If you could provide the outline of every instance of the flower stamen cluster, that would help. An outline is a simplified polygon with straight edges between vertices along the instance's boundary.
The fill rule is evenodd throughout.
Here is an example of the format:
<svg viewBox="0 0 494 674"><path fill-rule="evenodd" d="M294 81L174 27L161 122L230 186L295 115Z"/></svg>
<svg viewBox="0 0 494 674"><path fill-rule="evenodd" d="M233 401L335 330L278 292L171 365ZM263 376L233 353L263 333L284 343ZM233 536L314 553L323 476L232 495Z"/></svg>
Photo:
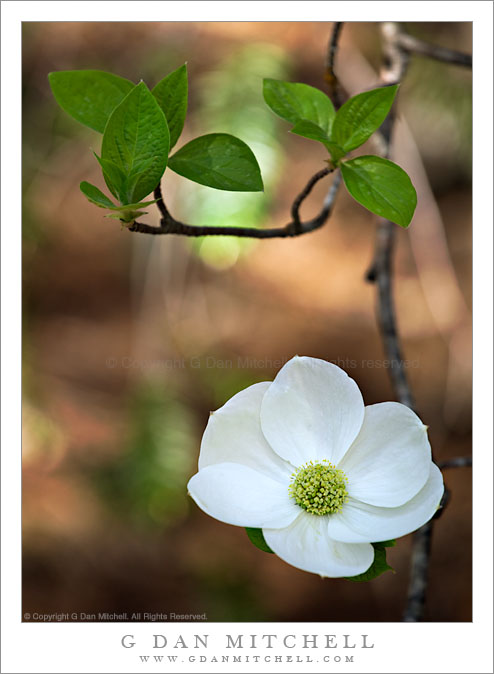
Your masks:
<svg viewBox="0 0 494 674"><path fill-rule="evenodd" d="M348 498L347 484L348 479L343 471L338 469L326 459L321 462L315 463L311 461L300 467L293 474L291 483L288 490L290 495L301 508L314 515L324 515L333 514L341 511L344 504Z"/></svg>

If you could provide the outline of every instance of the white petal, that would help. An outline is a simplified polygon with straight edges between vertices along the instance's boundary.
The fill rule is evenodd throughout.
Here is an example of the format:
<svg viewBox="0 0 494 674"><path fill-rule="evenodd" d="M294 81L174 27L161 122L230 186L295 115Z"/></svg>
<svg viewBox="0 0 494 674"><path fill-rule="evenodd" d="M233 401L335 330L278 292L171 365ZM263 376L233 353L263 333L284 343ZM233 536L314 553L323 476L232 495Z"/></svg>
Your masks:
<svg viewBox="0 0 494 674"><path fill-rule="evenodd" d="M202 440L199 461L199 469L219 463L239 463L280 481L285 485L287 477L293 472L293 467L278 456L271 448L267 442L261 430L260 419L260 408L263 397L272 382L262 382L249 387L237 394L218 410L211 414Z"/></svg>
<svg viewBox="0 0 494 674"><path fill-rule="evenodd" d="M295 357L282 368L265 394L261 406L261 426L266 439L277 454L297 467L311 460L315 461L325 459L335 463L339 462L359 432L364 416L364 406L361 394L355 382L340 368L323 360L306 357Z"/></svg>
<svg viewBox="0 0 494 674"><path fill-rule="evenodd" d="M386 402L365 407L365 414L363 424L359 434L337 468L343 469L348 478L348 493L353 498L373 505L391 507L402 505L409 501L423 487L429 476L431 457L431 450L427 435L427 428L413 411L400 403Z"/></svg>
<svg viewBox="0 0 494 674"><path fill-rule="evenodd" d="M437 466L431 463L429 478L422 490L407 503L395 508L377 507L351 499L344 505L341 513L331 515L329 526L329 534L336 540L352 543L377 542L399 537L415 531L432 518L438 507L444 490L442 474Z"/></svg>
<svg viewBox="0 0 494 674"><path fill-rule="evenodd" d="M300 512L300 508L290 498L288 492L288 480L284 485L246 466L232 463L222 463L203 468L189 480L188 487L190 495L201 509L209 515L225 523L239 526L260 528L266 526L275 528L288 526Z"/></svg>
<svg viewBox="0 0 494 674"><path fill-rule="evenodd" d="M349 544L337 542L328 536L328 516L315 516L302 512L296 520L288 527L284 529L263 529L264 538L273 551L282 559L289 564L299 569L328 577L340 577L353 576L364 572L371 566L374 556L373 547L369 544Z"/></svg>

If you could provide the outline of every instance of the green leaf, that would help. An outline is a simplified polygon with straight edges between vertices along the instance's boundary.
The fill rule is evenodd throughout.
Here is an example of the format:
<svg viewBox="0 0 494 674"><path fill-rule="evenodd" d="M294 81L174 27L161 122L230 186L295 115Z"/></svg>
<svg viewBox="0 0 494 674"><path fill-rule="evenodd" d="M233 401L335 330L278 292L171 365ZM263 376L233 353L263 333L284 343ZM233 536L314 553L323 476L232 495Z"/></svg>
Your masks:
<svg viewBox="0 0 494 674"><path fill-rule="evenodd" d="M123 203L126 199L126 191L127 177L120 167L111 160L101 158L95 153L94 153L103 171L103 176L108 187L112 194Z"/></svg>
<svg viewBox="0 0 494 674"><path fill-rule="evenodd" d="M264 538L263 534L262 529L258 528L249 528L245 527L246 531L249 538L252 543L261 550L265 552L274 554L270 547L267 544Z"/></svg>
<svg viewBox="0 0 494 674"><path fill-rule="evenodd" d="M53 72L48 75L49 83L57 103L70 115L82 124L102 133L111 114L135 85L129 80L110 73L96 70L77 70L73 71L65 71Z"/></svg>
<svg viewBox="0 0 494 674"><path fill-rule="evenodd" d="M263 85L263 93L266 104L280 117L295 124L300 120L307 120L314 123L329 135L335 116L335 109L330 99L320 90L305 84L287 82L265 78Z"/></svg>
<svg viewBox="0 0 494 674"><path fill-rule="evenodd" d="M148 168L152 165L154 158L152 157L142 162L136 164L135 169L139 173L133 173L127 177L124 173L114 162L100 158L96 153L94 153L102 168L105 181L112 194L118 198L123 205L128 206L128 195L133 193L135 185L145 173Z"/></svg>
<svg viewBox="0 0 494 674"><path fill-rule="evenodd" d="M131 204L127 204L119 206L115 206L110 210L119 211L123 211L141 208L152 204L157 203L158 200L149 200L151 201L140 202Z"/></svg>
<svg viewBox="0 0 494 674"><path fill-rule="evenodd" d="M393 547L396 546L396 539L390 539L390 540L379 542L373 543L373 546L379 548Z"/></svg>
<svg viewBox="0 0 494 674"><path fill-rule="evenodd" d="M326 132L316 124L307 120L299 119L291 130L291 133L315 140L325 144L330 141Z"/></svg>
<svg viewBox="0 0 494 674"><path fill-rule="evenodd" d="M134 172L130 175L128 177L126 185L126 194L132 195L141 194L143 190L141 187L141 181L146 181L148 176L148 169L152 169L154 160L152 156L150 159L141 164L137 164L135 170L139 172ZM121 202L126 205L126 201Z"/></svg>
<svg viewBox="0 0 494 674"><path fill-rule="evenodd" d="M136 210L158 202L157 200L153 200L117 206L100 191L97 187L86 181L80 182L80 189L90 202L102 208L109 209L118 213L115 215L109 215L105 217L114 217L120 219L123 217L127 217L127 213L133 211L139 215L145 212Z"/></svg>
<svg viewBox="0 0 494 674"><path fill-rule="evenodd" d="M352 577L348 577L345 579L355 582L364 582L369 581L379 576L389 570L394 571L392 567L386 563L386 552L385 548L394 546L397 542L394 540L393 540L372 544L374 548L374 559L372 564L366 572Z"/></svg>
<svg viewBox="0 0 494 674"><path fill-rule="evenodd" d="M152 89L152 93L155 97L167 120L170 134L170 149L175 145L183 129L187 109L188 91L187 66L185 64L164 78Z"/></svg>
<svg viewBox="0 0 494 674"><path fill-rule="evenodd" d="M169 148L169 133L166 119L155 98L151 93L143 81L133 89L111 115L106 126L102 144L102 159L113 162L126 176L125 197L122 201L132 203L140 200L155 189L166 167Z"/></svg>
<svg viewBox="0 0 494 674"><path fill-rule="evenodd" d="M115 204L95 186L90 183L86 181L80 182L80 189L90 202L102 208L108 208L112 209L115 208Z"/></svg>
<svg viewBox="0 0 494 674"><path fill-rule="evenodd" d="M220 190L254 192L263 190L263 182L257 161L253 153L245 143L234 136L227 134L210 134L196 138L177 151L169 160L169 168L180 175L200 184Z"/></svg>
<svg viewBox="0 0 494 674"><path fill-rule="evenodd" d="M327 134L317 125L307 120L299 120L291 130L292 133L321 142L329 151L333 160L337 161L343 157L346 153L343 149L336 144L331 142Z"/></svg>
<svg viewBox="0 0 494 674"><path fill-rule="evenodd" d="M138 210L127 210L121 209L123 210L116 214L110 214L103 216L109 218L117 219L127 224L132 224L136 219L138 217L147 213L146 211Z"/></svg>
<svg viewBox="0 0 494 674"><path fill-rule="evenodd" d="M347 152L360 146L376 131L383 122L391 109L399 85L386 86L359 94L350 99L337 111L332 130L332 140L339 145Z"/></svg>
<svg viewBox="0 0 494 674"><path fill-rule="evenodd" d="M346 187L355 200L372 212L393 222L405 228L409 225L414 213L417 201L416 192L406 172L391 161L375 156L370 155L360 157L341 163L341 170Z"/></svg>

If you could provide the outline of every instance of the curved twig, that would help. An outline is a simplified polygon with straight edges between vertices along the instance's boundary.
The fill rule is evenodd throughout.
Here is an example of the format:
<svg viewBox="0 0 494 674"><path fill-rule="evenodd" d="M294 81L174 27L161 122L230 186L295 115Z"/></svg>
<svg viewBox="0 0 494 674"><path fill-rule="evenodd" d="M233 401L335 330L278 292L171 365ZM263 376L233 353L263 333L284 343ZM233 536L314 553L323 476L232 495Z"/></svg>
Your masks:
<svg viewBox="0 0 494 674"><path fill-rule="evenodd" d="M129 227L128 231L154 235L174 234L191 237L210 236L232 236L261 239L294 237L314 231L324 225L331 213L341 180L340 174L336 175L324 201L321 211L313 218L307 221L300 221L300 208L303 202L308 196L317 182L335 170L327 166L312 176L303 190L295 199L291 208L292 220L282 228L274 228L260 229L249 227L219 226L209 225L201 226L186 224L175 219L170 213L163 200L160 185L155 189L154 196L162 216L159 227L151 226L143 223L135 222Z"/></svg>

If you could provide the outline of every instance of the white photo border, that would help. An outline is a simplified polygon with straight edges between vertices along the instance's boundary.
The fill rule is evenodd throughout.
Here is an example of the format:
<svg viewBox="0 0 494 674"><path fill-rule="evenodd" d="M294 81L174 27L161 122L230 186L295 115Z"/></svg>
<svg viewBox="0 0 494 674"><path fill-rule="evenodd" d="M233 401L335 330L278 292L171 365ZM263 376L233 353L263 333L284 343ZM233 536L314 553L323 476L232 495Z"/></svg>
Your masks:
<svg viewBox="0 0 494 674"><path fill-rule="evenodd" d="M301 2L2 2L2 260L2 582L3 672L233 672L300 672L302 663L274 660L295 654L313 659L303 661L303 672L492 672L492 304L492 222L492 78L492 2ZM472 21L474 41L474 473L474 611L472 623L338 623L233 623L144 623L55 623L21 623L21 458L21 164L21 22L26 21L146 21L211 21L279 21L281 12L285 21L359 20ZM241 654L260 657L234 664L210 662L211 657L239 653L226 648L227 635L264 635L293 636L303 645L299 648L266 648L265 639L257 649L244 648ZM139 654L153 655L153 634L165 634L170 646L162 653L179 656L176 662L139 662ZM303 647L304 635L318 635L319 644L327 643L325 635L336 635L338 649ZM361 644L363 634L374 648L343 649L345 635ZM208 649L194 648L195 635L208 635ZM137 645L127 649L121 644L123 635L132 635ZM173 649L180 635L189 648ZM348 652L355 657L353 662L344 661ZM200 656L210 659L200 663Z"/></svg>

